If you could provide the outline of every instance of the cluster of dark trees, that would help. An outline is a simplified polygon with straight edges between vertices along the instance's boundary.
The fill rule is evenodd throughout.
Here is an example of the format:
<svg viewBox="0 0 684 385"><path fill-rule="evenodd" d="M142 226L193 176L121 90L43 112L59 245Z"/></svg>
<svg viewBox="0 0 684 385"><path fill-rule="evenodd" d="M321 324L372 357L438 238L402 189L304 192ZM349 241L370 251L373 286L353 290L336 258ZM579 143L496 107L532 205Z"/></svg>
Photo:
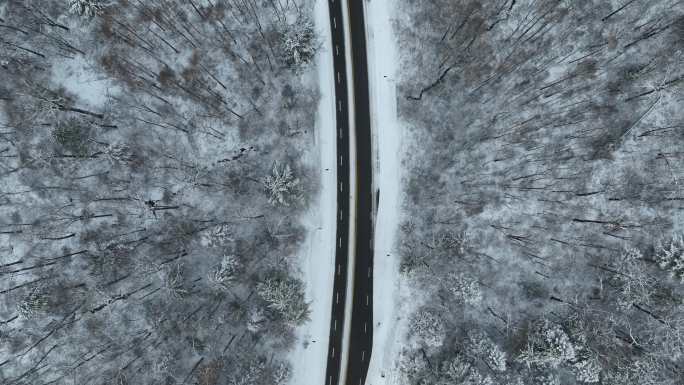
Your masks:
<svg viewBox="0 0 684 385"><path fill-rule="evenodd" d="M249 385L286 383L289 369L285 354L294 341L294 328L307 320L308 308L293 260L305 233L297 218L316 186L302 157L310 145L317 94L305 77L318 45L310 20L311 3L294 0L109 0L0 0L0 311L0 383L9 385L32 384L214 384ZM87 63L85 71L109 84L105 103L94 103L56 74L54 67L78 61Z"/></svg>
<svg viewBox="0 0 684 385"><path fill-rule="evenodd" d="M674 385L684 383L684 334L682 213L684 164L684 112L683 108L684 1L437 0L426 2L399 1L396 24L401 56L399 112L410 132L407 151L406 218L399 235L404 277L431 298L410 317L409 345L399 361L403 377L411 384L577 384L581 383Z"/></svg>

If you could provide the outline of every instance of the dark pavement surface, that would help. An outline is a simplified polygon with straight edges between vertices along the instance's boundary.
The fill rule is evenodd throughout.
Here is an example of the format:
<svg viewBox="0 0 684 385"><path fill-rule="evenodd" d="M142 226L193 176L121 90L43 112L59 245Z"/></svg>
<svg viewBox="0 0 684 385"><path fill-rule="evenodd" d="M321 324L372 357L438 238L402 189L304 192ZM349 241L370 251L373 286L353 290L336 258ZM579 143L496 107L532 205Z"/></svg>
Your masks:
<svg viewBox="0 0 684 385"><path fill-rule="evenodd" d="M337 202L338 214L337 219L335 268L327 367L326 372L326 385L337 385L339 381L340 371L347 285L349 226L349 174L349 130L348 97L345 56L344 23L342 16L341 0L328 0L331 26L333 65L335 81L335 97L337 133L337 178L338 182L337 195Z"/></svg>
<svg viewBox="0 0 684 385"><path fill-rule="evenodd" d="M373 311L373 235L374 226L372 182L372 172L370 108L364 11L363 0L348 0L349 10L354 93L357 175L356 185L357 189L356 228L354 283L350 342L348 352L349 358L346 379L346 385L361 385L365 383L372 349Z"/></svg>
<svg viewBox="0 0 684 385"><path fill-rule="evenodd" d="M352 46L351 52L354 94L357 164L356 168L356 234L354 280L350 337L346 385L364 385L371 353L373 321L372 317L373 261L373 211L370 114L363 0L348 0L349 23ZM339 381L343 335L347 281L349 210L349 133L348 94L345 57L344 23L341 0L328 0L332 35L332 51L335 76L335 87L337 119L338 189L337 199L338 205L336 264L326 378L326 385L336 385Z"/></svg>

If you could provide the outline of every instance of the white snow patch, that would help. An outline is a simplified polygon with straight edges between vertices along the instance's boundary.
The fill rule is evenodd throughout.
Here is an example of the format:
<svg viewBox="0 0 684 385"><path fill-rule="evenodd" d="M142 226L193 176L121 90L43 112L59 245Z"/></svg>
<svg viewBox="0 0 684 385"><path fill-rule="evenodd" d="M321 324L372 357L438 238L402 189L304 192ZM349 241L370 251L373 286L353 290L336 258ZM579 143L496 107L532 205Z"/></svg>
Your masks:
<svg viewBox="0 0 684 385"><path fill-rule="evenodd" d="M333 68L328 6L326 0L317 0L315 8L316 27L321 34L322 47L317 56L318 81L321 95L316 124L316 141L317 151L311 151L310 164L319 166L321 191L317 200L302 219L302 223L310 232L300 252L301 258L300 265L306 287L306 294L311 310L311 320L297 330L298 343L291 354L292 374L289 383L293 385L321 385L325 383L331 312L334 275L336 224L336 178L336 130Z"/></svg>
<svg viewBox="0 0 684 385"><path fill-rule="evenodd" d="M105 76L94 71L95 66L80 54L71 59L67 59L55 62L52 67L53 81L78 97L80 101L92 107L99 108L104 107L109 100L109 95L117 93L119 89Z"/></svg>
<svg viewBox="0 0 684 385"><path fill-rule="evenodd" d="M375 234L374 287L373 312L374 322L373 347L366 385L399 384L400 380L395 370L395 363L405 342L407 320L401 315L410 314L410 310L415 304L408 287L402 281L399 272L399 257L396 246L397 231L401 217L401 173L403 125L397 119L397 104L396 81L398 57L396 39L392 31L392 13L395 6L393 0L375 0L364 3L366 15L366 28L369 68L369 80L374 148L376 156L375 163L375 187L380 192Z"/></svg>

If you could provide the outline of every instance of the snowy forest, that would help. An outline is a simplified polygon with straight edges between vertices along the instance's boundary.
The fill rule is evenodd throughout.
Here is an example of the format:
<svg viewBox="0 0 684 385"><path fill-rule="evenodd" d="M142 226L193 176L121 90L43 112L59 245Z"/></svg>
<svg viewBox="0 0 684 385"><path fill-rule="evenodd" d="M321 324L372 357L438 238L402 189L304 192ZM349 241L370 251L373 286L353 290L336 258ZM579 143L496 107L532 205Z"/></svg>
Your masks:
<svg viewBox="0 0 684 385"><path fill-rule="evenodd" d="M396 368L405 384L534 385L586 384L623 385L671 385L684 384L684 191L679 183L684 182L684 70L684 2L677 0L548 1L532 0L445 0L421 1L399 0L394 25L401 57L398 90L399 114L408 131L404 185L404 217L398 237L402 278L425 298L408 317L408 343L403 349Z"/></svg>
<svg viewBox="0 0 684 385"><path fill-rule="evenodd" d="M267 385L288 383L289 365L286 354L295 342L294 329L308 320L309 308L295 264L297 249L304 236L298 217L318 188L310 165L302 160L311 143L318 92L309 66L319 46L311 18L311 3L303 0L0 0L0 341L0 384L126 385L130 384Z"/></svg>

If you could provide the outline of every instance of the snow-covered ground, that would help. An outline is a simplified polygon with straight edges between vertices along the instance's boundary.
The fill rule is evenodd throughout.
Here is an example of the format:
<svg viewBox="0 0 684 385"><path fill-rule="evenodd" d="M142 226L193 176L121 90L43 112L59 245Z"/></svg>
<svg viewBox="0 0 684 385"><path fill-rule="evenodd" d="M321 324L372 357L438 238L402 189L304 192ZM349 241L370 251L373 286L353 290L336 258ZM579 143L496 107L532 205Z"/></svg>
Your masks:
<svg viewBox="0 0 684 385"><path fill-rule="evenodd" d="M399 384L399 378L394 370L406 333L406 320L404 315L409 313L412 303L407 288L401 284L399 273L399 256L396 250L396 237L401 214L402 143L403 129L397 117L397 101L395 77L398 60L397 45L391 24L394 1L390 0L374 0L365 2L371 115L375 156L375 188L380 190L380 196L375 231L374 292L374 315L373 348L366 385Z"/></svg>
<svg viewBox="0 0 684 385"><path fill-rule="evenodd" d="M307 299L310 303L311 312L310 321L298 329L298 343L291 355L292 373L290 385L321 385L325 383L325 377L330 326L330 318L334 272L336 224L336 131L334 82L328 6L326 0L316 0L315 17L316 27L321 35L322 46L316 62L320 92L320 99L316 122L315 138L316 150L310 152L309 164L319 166L321 191L318 197L302 220L304 225L309 230L309 234L300 252L300 266L306 286Z"/></svg>
<svg viewBox="0 0 684 385"><path fill-rule="evenodd" d="M119 90L118 86L113 85L111 81L105 75L98 75L93 64L88 62L88 59L81 55L77 55L72 58L55 61L52 66L52 78L58 85L63 87L72 94L77 96L82 104L99 109L105 106L109 99L109 95L116 94Z"/></svg>

